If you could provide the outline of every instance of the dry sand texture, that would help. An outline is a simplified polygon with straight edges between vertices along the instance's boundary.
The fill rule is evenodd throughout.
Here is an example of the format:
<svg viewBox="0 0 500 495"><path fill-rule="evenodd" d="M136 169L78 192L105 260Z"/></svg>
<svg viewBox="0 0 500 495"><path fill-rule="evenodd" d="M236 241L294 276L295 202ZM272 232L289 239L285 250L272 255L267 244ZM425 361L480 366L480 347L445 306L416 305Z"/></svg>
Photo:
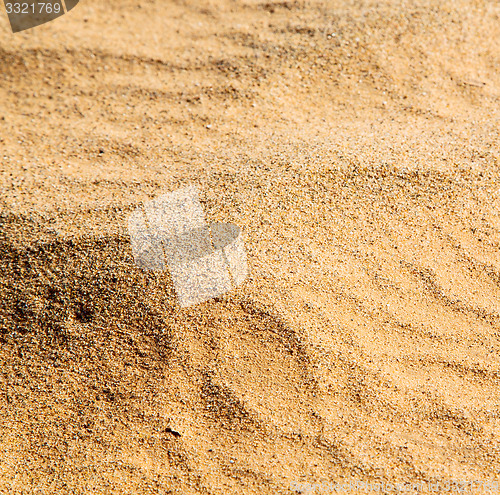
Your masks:
<svg viewBox="0 0 500 495"><path fill-rule="evenodd" d="M71 13L36 29L12 35L4 10L0 17L0 255L0 492L7 494L291 494L290 482L353 481L500 480L500 168L500 3L492 0L324 1L191 0L102 2L83 0ZM230 222L243 227L252 275L240 289L217 300L186 309L177 307L168 274L150 274L134 267L126 226L127 215L142 202L189 184L198 184L210 221Z"/></svg>

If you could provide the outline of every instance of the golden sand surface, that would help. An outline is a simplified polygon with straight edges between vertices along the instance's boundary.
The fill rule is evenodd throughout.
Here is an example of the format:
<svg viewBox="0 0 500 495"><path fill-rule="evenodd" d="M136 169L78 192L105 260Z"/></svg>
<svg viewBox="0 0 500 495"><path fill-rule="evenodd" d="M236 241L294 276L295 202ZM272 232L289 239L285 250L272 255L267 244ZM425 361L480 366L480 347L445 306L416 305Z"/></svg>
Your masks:
<svg viewBox="0 0 500 495"><path fill-rule="evenodd" d="M5 10L0 19L0 494L256 494L293 494L311 484L318 493L334 493L312 484L327 482L413 483L446 494L445 482L500 480L500 2L492 0L321 0L299 1L231 0L109 1L83 0L69 14L32 30L11 34ZM146 200L191 184L198 186L208 219L237 224L244 232L251 274L240 289L189 309L178 306L168 273L145 272L135 267L126 226L128 215Z"/></svg>

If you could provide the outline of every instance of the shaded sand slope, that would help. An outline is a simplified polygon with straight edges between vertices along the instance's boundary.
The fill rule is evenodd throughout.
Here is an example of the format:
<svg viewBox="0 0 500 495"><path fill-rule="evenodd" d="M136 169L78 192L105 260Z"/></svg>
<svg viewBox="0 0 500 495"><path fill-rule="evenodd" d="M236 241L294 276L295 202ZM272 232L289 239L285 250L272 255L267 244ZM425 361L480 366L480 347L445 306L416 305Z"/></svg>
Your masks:
<svg viewBox="0 0 500 495"><path fill-rule="evenodd" d="M0 20L0 294L0 493L227 494L292 494L292 482L500 480L500 197L499 193L500 9L496 1L339 2L112 2L107 5L88 0L55 22L13 37L3 16ZM233 222L244 229L252 274L238 291L190 309L177 306L169 275L143 272L134 266L126 229L126 216L143 201L190 183L198 184L209 220Z"/></svg>

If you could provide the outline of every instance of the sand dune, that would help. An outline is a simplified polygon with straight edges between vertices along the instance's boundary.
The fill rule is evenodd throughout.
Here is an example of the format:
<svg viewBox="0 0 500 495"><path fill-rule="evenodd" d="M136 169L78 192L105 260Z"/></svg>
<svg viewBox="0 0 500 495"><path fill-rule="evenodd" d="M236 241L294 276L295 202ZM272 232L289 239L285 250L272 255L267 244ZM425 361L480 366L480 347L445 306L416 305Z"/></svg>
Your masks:
<svg viewBox="0 0 500 495"><path fill-rule="evenodd" d="M447 494L446 481L500 481L500 138L500 5L486 0L343 1L277 2L245 1L98 2L86 0L65 16L33 30L12 35L5 14L0 19L0 296L0 493L247 494L289 494L307 490L306 483L399 482ZM168 273L149 273L135 267L126 228L128 215L142 202L189 184L198 185L209 220L238 224L245 233L251 274L241 289L191 308L179 308ZM325 485L315 493L334 493Z"/></svg>

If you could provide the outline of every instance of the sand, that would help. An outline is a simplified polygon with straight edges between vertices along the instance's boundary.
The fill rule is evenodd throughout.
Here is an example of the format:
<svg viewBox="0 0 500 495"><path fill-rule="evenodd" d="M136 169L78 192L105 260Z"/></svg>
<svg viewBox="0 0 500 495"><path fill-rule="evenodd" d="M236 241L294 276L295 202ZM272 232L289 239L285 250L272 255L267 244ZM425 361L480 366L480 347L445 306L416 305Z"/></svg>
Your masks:
<svg viewBox="0 0 500 495"><path fill-rule="evenodd" d="M65 16L38 28L12 35L4 10L0 17L0 492L7 494L252 494L333 493L334 483L408 483L421 492L450 493L450 483L478 481L474 493L497 492L484 483L500 479L500 138L500 3L486 0L334 1L281 2L192 0L100 2L85 0ZM251 273L240 289L189 309L178 306L169 274L145 272L134 265L126 226L128 215L144 201L191 184L198 186L209 221L234 223L243 229ZM371 493L360 485L350 493Z"/></svg>

